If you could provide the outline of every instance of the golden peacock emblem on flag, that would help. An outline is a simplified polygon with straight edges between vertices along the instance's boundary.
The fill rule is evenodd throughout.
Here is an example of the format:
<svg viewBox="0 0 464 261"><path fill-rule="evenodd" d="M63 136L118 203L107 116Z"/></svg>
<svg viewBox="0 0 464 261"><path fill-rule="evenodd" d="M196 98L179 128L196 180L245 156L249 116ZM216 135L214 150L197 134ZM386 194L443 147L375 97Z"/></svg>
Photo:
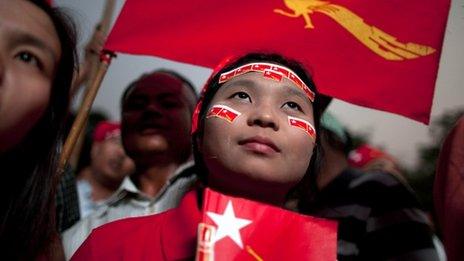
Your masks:
<svg viewBox="0 0 464 261"><path fill-rule="evenodd" d="M409 59L414 59L434 53L436 50L432 47L411 42L403 43L397 40L397 38L389 34L374 26L367 24L362 18L345 7L331 3L327 1L315 0L283 0L286 7L294 12L293 13L280 9L274 9L274 12L285 16L294 18L303 17L305 22L305 28L309 30L314 28L310 15L316 12L322 13L330 17L342 26L364 45L378 55L388 60L392 60L399 61Z"/></svg>

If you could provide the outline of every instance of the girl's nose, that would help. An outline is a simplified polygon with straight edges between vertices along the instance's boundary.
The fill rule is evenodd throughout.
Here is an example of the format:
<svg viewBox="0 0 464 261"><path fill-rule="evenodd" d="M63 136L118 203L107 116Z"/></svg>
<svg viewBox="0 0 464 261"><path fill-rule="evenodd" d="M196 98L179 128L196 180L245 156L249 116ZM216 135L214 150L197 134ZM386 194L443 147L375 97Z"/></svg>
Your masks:
<svg viewBox="0 0 464 261"><path fill-rule="evenodd" d="M259 106L254 109L254 110L249 116L247 122L249 126L257 125L258 126L265 128L271 128L276 131L279 129L279 126L276 113L274 111L270 106Z"/></svg>

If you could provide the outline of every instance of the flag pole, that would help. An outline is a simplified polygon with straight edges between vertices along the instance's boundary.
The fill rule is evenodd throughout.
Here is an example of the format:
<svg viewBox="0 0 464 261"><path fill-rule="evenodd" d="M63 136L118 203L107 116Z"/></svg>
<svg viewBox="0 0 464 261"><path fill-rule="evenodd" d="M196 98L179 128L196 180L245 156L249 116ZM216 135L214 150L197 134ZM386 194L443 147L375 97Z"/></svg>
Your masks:
<svg viewBox="0 0 464 261"><path fill-rule="evenodd" d="M111 51L103 50L100 56L100 62L98 67L94 78L90 86L88 86L88 90L85 97L83 97L83 101L69 134L64 145L62 153L60 157L59 166L59 174L63 173L66 165L76 143L82 130L85 125L93 103L97 94L101 84L113 57L116 55Z"/></svg>
<svg viewBox="0 0 464 261"><path fill-rule="evenodd" d="M106 3L102 12L101 19L98 26L95 30L99 30L102 35L106 37L110 28L111 23L116 3L115 0L106 0ZM83 131L86 127L87 121L82 128L82 130L77 139L76 143L74 144L73 149L69 157L68 156L68 161L72 166L76 167L78 163L80 156L85 137L85 131ZM84 88L83 97L87 96L90 89L88 83L94 82L99 65L100 60L98 55L93 55L87 59L90 59L89 74L87 84L86 88ZM81 104L79 109L83 107L84 100L82 100ZM99 32L94 32L93 38L97 37L94 35ZM91 39L91 41L95 41L95 39Z"/></svg>
<svg viewBox="0 0 464 261"><path fill-rule="evenodd" d="M102 19L100 23L102 32L106 35L109 30L113 15L115 7L115 0L107 0L107 1L102 14Z"/></svg>
<svg viewBox="0 0 464 261"><path fill-rule="evenodd" d="M112 17L115 7L115 0L107 0L103 11L102 14L100 22L99 22L96 30L99 30L105 38L107 35L111 24L112 18ZM91 65L89 78L92 82L95 76L97 69L99 60L97 55L97 57L90 57L91 61ZM88 87L86 90L87 91Z"/></svg>

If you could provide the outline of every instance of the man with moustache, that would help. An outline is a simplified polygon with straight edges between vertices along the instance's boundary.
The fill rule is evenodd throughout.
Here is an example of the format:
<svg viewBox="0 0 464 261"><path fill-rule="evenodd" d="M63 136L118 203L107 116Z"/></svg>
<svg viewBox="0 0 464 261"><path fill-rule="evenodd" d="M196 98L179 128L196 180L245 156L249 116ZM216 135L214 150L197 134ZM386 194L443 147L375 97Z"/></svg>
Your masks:
<svg viewBox="0 0 464 261"><path fill-rule="evenodd" d="M135 162L135 171L130 177L126 177L117 191L106 201L104 206L63 233L63 243L66 257L70 258L94 228L117 219L158 213L177 206L180 200L184 194L196 180L196 176L193 171L193 162L191 158L191 142L190 137L191 117L197 98L194 88L190 82L176 73L168 70L159 70L142 76L137 80L129 85L123 94L121 102L122 111L121 130L122 143L127 154Z"/></svg>

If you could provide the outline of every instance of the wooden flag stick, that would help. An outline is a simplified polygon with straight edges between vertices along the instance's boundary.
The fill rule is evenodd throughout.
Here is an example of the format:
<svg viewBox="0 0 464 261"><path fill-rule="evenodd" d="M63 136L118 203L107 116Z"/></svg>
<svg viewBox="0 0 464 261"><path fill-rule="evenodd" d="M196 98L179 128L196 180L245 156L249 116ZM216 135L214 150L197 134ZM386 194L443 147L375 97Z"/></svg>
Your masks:
<svg viewBox="0 0 464 261"><path fill-rule="evenodd" d="M92 42L98 40L97 35L99 33L105 37L106 37L110 28L115 7L116 1L114 0L106 0L104 8L102 12L101 18L98 24L98 28L93 29L95 30L90 41ZM72 167L77 167L85 137L85 129L88 122L85 122L75 144L74 145L71 154L68 159L69 163ZM83 93L83 97L88 96L90 91L89 84L94 82L100 64L100 60L98 55L93 55L85 59L90 59L90 62L88 64L89 68L85 68L89 70L87 85ZM79 111L84 105L84 99L83 99L80 106Z"/></svg>
<svg viewBox="0 0 464 261"><path fill-rule="evenodd" d="M109 30L113 15L116 1L114 0L107 0L102 14L102 18L100 22L101 30L105 36L107 34Z"/></svg>
<svg viewBox="0 0 464 261"><path fill-rule="evenodd" d="M97 30L105 37L107 36L111 23L113 14L115 7L115 0L107 0L104 8L102 14L100 22L98 24L98 28L94 29ZM90 82L93 82L98 66L98 61L99 63L98 55L93 57L88 58L91 59L89 71L90 71L89 76ZM98 34L98 32L94 32L92 38L96 37L96 34ZM91 41L95 41L97 39L91 39ZM88 88L85 90L88 91ZM85 93L84 96L86 95Z"/></svg>
<svg viewBox="0 0 464 261"><path fill-rule="evenodd" d="M91 84L88 88L88 91L83 99L82 105L79 111L73 124L70 132L67 138L63 148L59 163L59 174L63 173L67 162L70 156L82 130L85 125L93 103L98 92L100 86L109 66L112 59L115 56L113 52L103 51L101 55L99 66L94 79Z"/></svg>

